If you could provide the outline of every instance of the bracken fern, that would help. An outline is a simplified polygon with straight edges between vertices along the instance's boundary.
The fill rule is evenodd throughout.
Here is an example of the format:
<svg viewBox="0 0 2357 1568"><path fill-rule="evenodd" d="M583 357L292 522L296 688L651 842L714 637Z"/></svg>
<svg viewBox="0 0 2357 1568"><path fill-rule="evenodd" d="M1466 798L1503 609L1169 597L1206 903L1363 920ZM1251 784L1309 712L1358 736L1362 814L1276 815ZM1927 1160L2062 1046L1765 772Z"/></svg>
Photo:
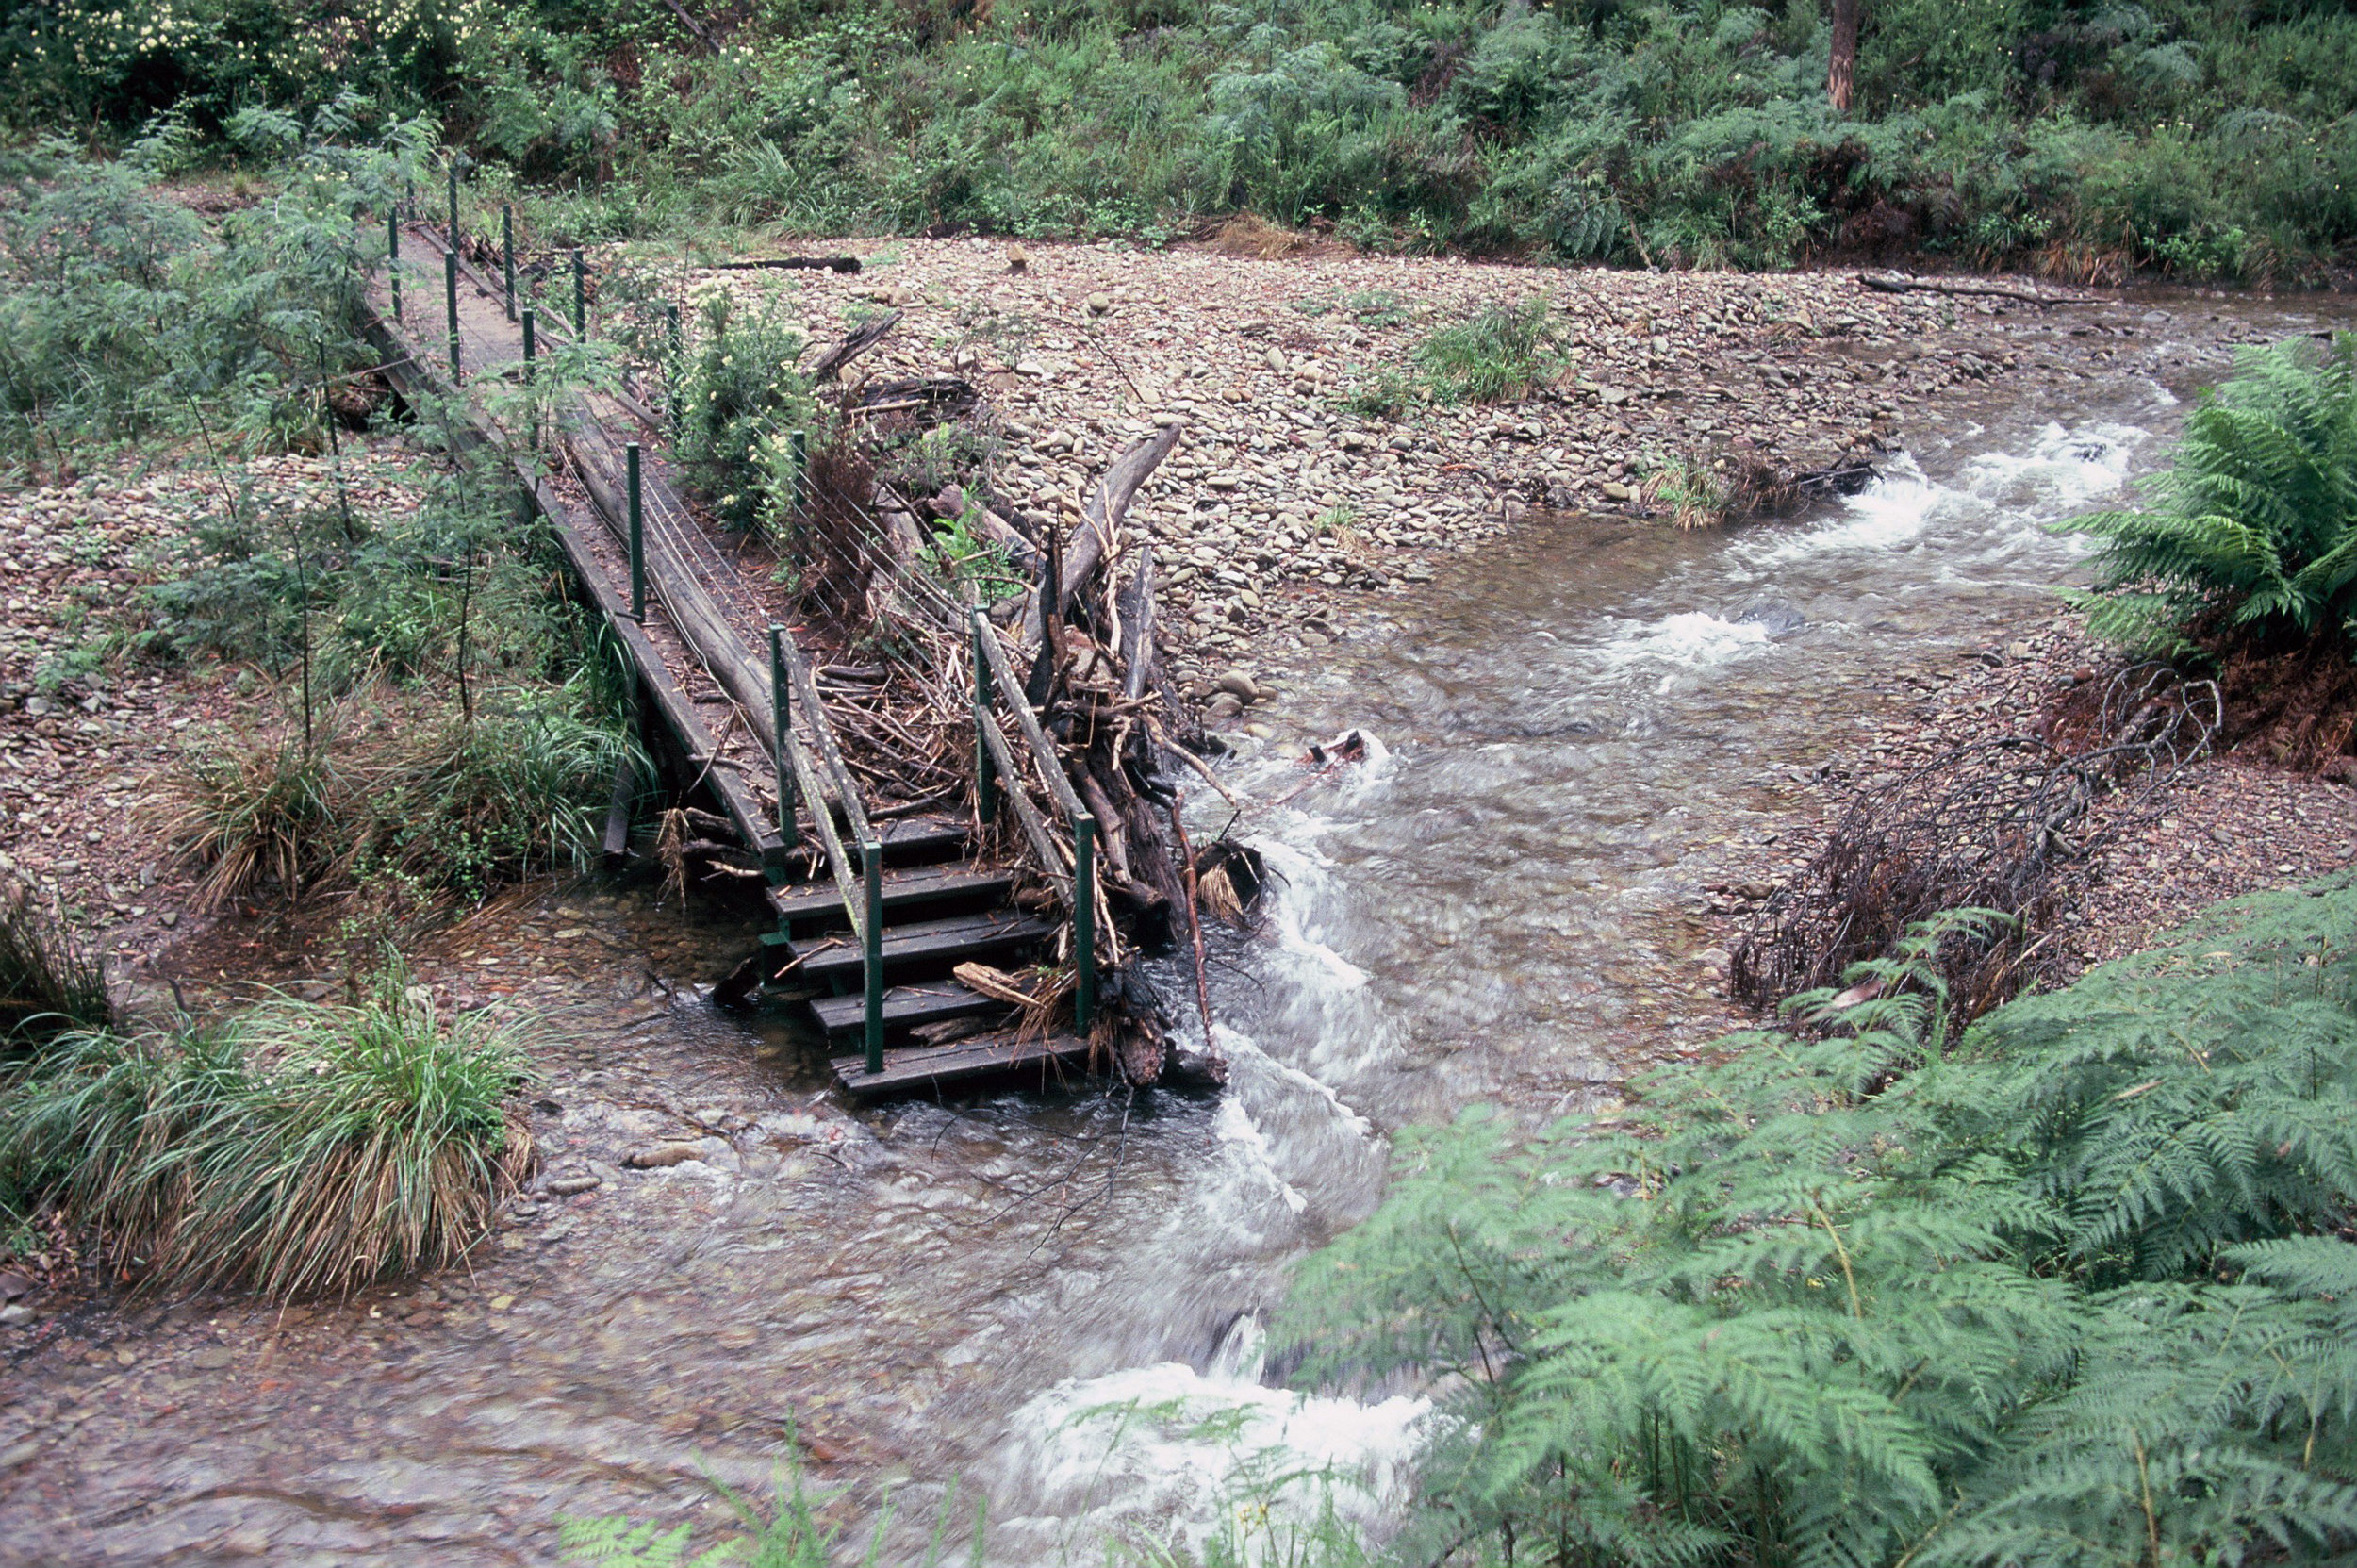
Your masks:
<svg viewBox="0 0 2357 1568"><path fill-rule="evenodd" d="M2160 652L2184 652L2199 632L2223 633L2242 643L2357 632L2357 338L2342 332L2328 346L2305 338L2243 351L2236 375L2204 398L2187 420L2171 466L2147 482L2150 508L2094 514L2065 525L2100 540L2096 590L2081 599L2098 634Z"/></svg>
<svg viewBox="0 0 2357 1568"><path fill-rule="evenodd" d="M1838 1011L1826 992L1795 1002L1832 1036L1737 1036L1724 1062L1669 1069L1640 1081L1631 1108L1512 1146L1492 1115L1403 1138L1401 1179L1378 1213L1305 1267L1294 1319L1314 1373L1413 1371L1445 1378L1459 1422L1426 1465L1426 1506L1407 1544L1486 1538L1535 1561L1592 1564L2131 1565L2346 1560L2357 1542L2357 1251L2344 1231L2357 1192L2357 883L2348 879L2233 904L2158 951L2099 968L2068 991L2009 1003L1947 1045L1926 1032L1943 1013L1927 988Z"/></svg>

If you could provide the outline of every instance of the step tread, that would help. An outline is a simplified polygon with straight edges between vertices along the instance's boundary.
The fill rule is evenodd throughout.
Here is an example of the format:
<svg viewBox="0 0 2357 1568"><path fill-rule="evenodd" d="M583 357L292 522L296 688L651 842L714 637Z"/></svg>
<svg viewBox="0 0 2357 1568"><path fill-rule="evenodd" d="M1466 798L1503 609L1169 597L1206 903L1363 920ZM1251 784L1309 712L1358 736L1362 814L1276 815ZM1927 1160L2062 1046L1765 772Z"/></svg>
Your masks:
<svg viewBox="0 0 2357 1568"><path fill-rule="evenodd" d="M994 951L1049 935L1057 925L1009 909L986 913L886 926L882 942L882 957L887 964L954 959ZM860 947L847 933L831 936L798 939L787 944L799 973L814 977L859 971L864 960Z"/></svg>
<svg viewBox="0 0 2357 1568"><path fill-rule="evenodd" d="M888 857L962 850L969 840L969 826L962 817L921 816L888 820L875 829Z"/></svg>
<svg viewBox="0 0 2357 1568"><path fill-rule="evenodd" d="M908 1047L887 1050L882 1073L868 1074L861 1055L832 1057L831 1065L840 1085L852 1094L868 1095L922 1089L966 1080L1001 1077L1035 1066L1041 1073L1043 1088L1052 1069L1083 1067L1092 1047L1086 1038L1063 1033L1025 1039L1010 1032L976 1036L939 1047Z"/></svg>
<svg viewBox="0 0 2357 1568"><path fill-rule="evenodd" d="M954 898L992 896L1005 892L1013 880L1004 873L973 870L962 864L950 868L915 870L885 876L882 891L886 911ZM813 919L842 913L841 892L832 883L790 883L769 890L769 903L783 920Z"/></svg>
<svg viewBox="0 0 2357 1568"><path fill-rule="evenodd" d="M951 979L915 984L887 987L882 1007L886 1029L911 1028L925 1024L1007 1011L1006 1003L973 991ZM865 998L857 994L814 999L810 1005L817 1023L829 1034L857 1032L865 1028Z"/></svg>

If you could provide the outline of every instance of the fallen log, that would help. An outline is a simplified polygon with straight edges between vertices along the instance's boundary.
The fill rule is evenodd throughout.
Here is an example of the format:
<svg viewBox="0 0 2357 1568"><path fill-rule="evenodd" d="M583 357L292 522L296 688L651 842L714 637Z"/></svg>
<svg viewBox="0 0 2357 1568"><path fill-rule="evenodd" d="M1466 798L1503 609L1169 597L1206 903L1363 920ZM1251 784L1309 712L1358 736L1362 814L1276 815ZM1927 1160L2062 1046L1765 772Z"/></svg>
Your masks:
<svg viewBox="0 0 2357 1568"><path fill-rule="evenodd" d="M678 0L664 0L667 6L713 57L717 58L723 54L722 47L710 31L684 9Z"/></svg>
<svg viewBox="0 0 2357 1568"><path fill-rule="evenodd" d="M860 258L849 256L796 256L743 259L707 263L704 270L718 271L794 270L825 271L844 274L856 274L863 269Z"/></svg>
<svg viewBox="0 0 2357 1568"><path fill-rule="evenodd" d="M2091 305L2108 303L2092 296L2056 295L2000 284L1969 282L1947 282L1904 275L1861 273L1856 277L1860 285L1871 290L1898 294L1912 291L1929 291L1946 295L2007 298L2045 306L2063 305Z"/></svg>
<svg viewBox="0 0 2357 1568"><path fill-rule="evenodd" d="M813 386L823 384L836 377L847 365L872 348L895 328L901 320L901 313L896 310L863 324L819 359L809 373Z"/></svg>
<svg viewBox="0 0 2357 1568"><path fill-rule="evenodd" d="M981 405L981 395L971 384L957 375L941 374L867 385L846 396L841 404L846 413L854 417L874 419L895 414L910 416L908 423L922 428L966 417Z"/></svg>
<svg viewBox="0 0 2357 1568"><path fill-rule="evenodd" d="M1045 607L1050 616L1061 620L1063 604L1096 573L1134 495L1179 439L1184 426L1174 422L1131 445L1109 469L1088 497L1080 524L1063 550L1053 602ZM1037 589L1027 599L1015 623L1018 641L1027 646L1037 641L1043 619Z"/></svg>

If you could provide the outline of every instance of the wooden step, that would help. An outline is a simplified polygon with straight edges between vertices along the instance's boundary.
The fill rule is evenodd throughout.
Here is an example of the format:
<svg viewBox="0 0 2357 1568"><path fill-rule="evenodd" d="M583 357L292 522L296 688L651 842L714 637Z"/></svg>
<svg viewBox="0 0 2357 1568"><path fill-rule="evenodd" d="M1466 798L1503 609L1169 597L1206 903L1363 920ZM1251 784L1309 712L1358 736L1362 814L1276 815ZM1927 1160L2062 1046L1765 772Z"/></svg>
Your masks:
<svg viewBox="0 0 2357 1568"><path fill-rule="evenodd" d="M898 1031L931 1023L974 1016L987 1016L1011 1011L1008 1004L970 990L951 979L887 988L882 1002L883 1022L888 1031ZM814 999L810 1007L819 1026L830 1035L859 1034L865 1030L864 996L855 994Z"/></svg>
<svg viewBox="0 0 2357 1568"><path fill-rule="evenodd" d="M911 871L884 878L882 894L887 916L903 911L954 900L998 901L1011 886L1011 879L1004 874L974 871L961 864ZM823 883L793 883L769 890L769 903L781 919L789 922L844 919L842 897L831 880Z"/></svg>
<svg viewBox="0 0 2357 1568"><path fill-rule="evenodd" d="M958 857L966 852L970 827L963 817L926 816L896 819L880 824L876 829L887 866L912 865Z"/></svg>
<svg viewBox="0 0 2357 1568"><path fill-rule="evenodd" d="M1091 1047L1085 1038L1062 1033L1018 1042L1011 1032L970 1037L943 1047L911 1047L887 1050L882 1073L868 1074L862 1055L837 1056L830 1062L839 1084L850 1094L865 1097L926 1091L957 1083L1013 1079L1026 1087L1047 1088L1079 1078L1085 1066Z"/></svg>
<svg viewBox="0 0 2357 1568"><path fill-rule="evenodd" d="M1054 922L1033 918L1013 910L892 925L884 932L882 953L887 971L925 966L945 970L964 960L1001 954L1050 935L1057 928ZM786 945L797 962L793 972L809 980L859 979L864 962L860 944L847 933L835 936L795 939Z"/></svg>

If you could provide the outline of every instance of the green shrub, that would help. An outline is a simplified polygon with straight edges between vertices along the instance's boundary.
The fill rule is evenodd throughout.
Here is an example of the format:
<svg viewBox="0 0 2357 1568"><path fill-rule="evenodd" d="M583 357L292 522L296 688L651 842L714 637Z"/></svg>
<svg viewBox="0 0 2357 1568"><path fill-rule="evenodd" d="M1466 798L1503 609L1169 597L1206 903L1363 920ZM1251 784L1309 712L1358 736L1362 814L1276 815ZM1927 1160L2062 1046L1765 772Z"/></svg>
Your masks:
<svg viewBox="0 0 2357 1568"><path fill-rule="evenodd" d="M154 188L179 157L186 133L175 121L155 125L113 162L88 159L60 142L41 142L17 172L16 190L0 199L0 417L27 461L39 461L41 438L132 435L158 427L307 445L318 437L317 366L323 355L338 366L368 363L356 336L359 260L382 242L382 213L419 168L426 144L422 126L396 123L367 143L353 143L354 103L339 97L305 125L261 110L238 117L235 129L285 162L274 200L225 216L213 230Z"/></svg>
<svg viewBox="0 0 2357 1568"><path fill-rule="evenodd" d="M1562 366L1561 334L1543 299L1533 299L1515 306L1489 306L1465 322L1432 332L1416 349L1416 357L1431 393L1441 401L1492 404L1519 400L1551 380Z"/></svg>
<svg viewBox="0 0 2357 1568"><path fill-rule="evenodd" d="M2098 968L2067 991L2011 1002L1948 1042L1925 958L1938 931L1855 976L1883 982L1884 998L1838 1010L1829 992L1794 1004L1831 1034L1755 1034L1723 1041L1718 1060L1648 1075L1623 1112L1566 1123L1517 1147L1490 1114L1402 1139L1397 1180L1377 1214L1305 1266L1293 1312L1313 1375L1381 1376L1413 1368L1448 1393L1459 1425L1429 1457L1410 1552L1485 1537L1562 1563L2023 1565L2342 1561L2357 1544L2357 1249L2345 1231L2357 1179L2357 885L2347 878L2228 905L2154 951Z"/></svg>
<svg viewBox="0 0 2357 1568"><path fill-rule="evenodd" d="M30 1066L0 1082L0 1158L8 1182L97 1231L126 1271L152 1286L249 1289L275 1298L346 1294L379 1280L459 1262L488 1230L495 1206L530 1170L530 1140L507 1107L522 1075L522 1030L473 1016L441 1019L393 963L351 1004L273 1000L219 1026L126 1037L102 1032L63 1034Z"/></svg>
<svg viewBox="0 0 2357 1568"><path fill-rule="evenodd" d="M797 324L788 322L783 311L792 292L773 292L750 308L740 307L726 291L713 288L697 301L699 319L679 396L684 409L678 454L725 525L739 530L784 529L790 511L795 481L788 435L817 423L817 406L794 367L809 344Z"/></svg>
<svg viewBox="0 0 2357 1568"><path fill-rule="evenodd" d="M1778 267L1833 249L1920 248L2089 275L2150 267L2189 276L2323 280L2357 230L2357 19L2344 7L2289 4L2248 10L2171 0L2080 9L2018 1L1888 0L1866 8L1854 110L1836 116L1823 100L1827 38L1821 8L1702 6L1666 0L1535 8L1458 0L1411 8L1334 0L1257 10L1141 0L1018 0L975 15L881 0L753 0L726 13L727 46L715 58L664 8L528 0L450 25L411 10L357 32L309 0L182 0L162 22L133 27L124 9L74 0L0 24L15 124L128 131L169 104L209 136L260 107L307 116L352 91L392 117L427 110L500 175L563 184L526 194L528 216L576 239L653 235L688 215L817 236L960 224L1019 235L1167 237L1243 210L1295 225L1323 221L1362 245Z"/></svg>
<svg viewBox="0 0 2357 1568"><path fill-rule="evenodd" d="M2204 634L2239 643L2275 644L2357 634L2357 338L2344 332L2328 345L2303 339L2243 351L2236 375L2204 397L2186 421L2168 468L2144 483L2151 508L2094 514L2065 525L2098 539L2094 592L2077 596L2097 634L2166 653L2184 651Z"/></svg>

